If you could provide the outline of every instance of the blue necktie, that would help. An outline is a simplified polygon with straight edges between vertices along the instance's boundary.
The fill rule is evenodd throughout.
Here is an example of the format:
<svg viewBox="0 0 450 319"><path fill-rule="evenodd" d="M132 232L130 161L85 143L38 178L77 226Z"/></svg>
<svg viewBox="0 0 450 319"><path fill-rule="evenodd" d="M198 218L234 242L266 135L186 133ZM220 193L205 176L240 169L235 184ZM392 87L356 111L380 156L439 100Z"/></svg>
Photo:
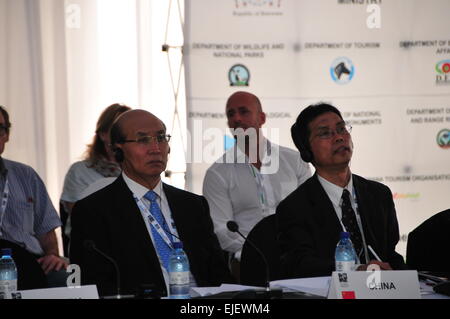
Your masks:
<svg viewBox="0 0 450 319"><path fill-rule="evenodd" d="M149 191L143 196L151 202L150 208L150 212L153 217L159 224L163 230L168 236L170 239L170 231L166 228L168 227L163 216L160 208L157 202L157 194L153 191ZM171 249L154 227L155 226L151 225L152 236L159 256L164 266L167 270L168 265L169 257Z"/></svg>

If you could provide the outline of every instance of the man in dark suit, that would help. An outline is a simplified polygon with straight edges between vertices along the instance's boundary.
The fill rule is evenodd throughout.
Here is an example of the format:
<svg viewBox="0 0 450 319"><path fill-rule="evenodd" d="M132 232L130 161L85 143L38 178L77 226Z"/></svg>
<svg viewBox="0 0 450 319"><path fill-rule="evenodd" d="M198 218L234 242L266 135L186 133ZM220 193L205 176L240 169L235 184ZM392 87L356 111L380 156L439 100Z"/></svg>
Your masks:
<svg viewBox="0 0 450 319"><path fill-rule="evenodd" d="M349 232L358 257L359 270L365 270L369 264L375 264L382 269L405 269L403 257L394 251L399 239L399 229L392 194L388 187L378 182L370 181L351 173L349 165L353 151L353 145L350 133L352 127L345 123L338 109L329 104L318 104L309 106L301 112L291 130L292 137L304 161L312 163L316 170L315 174L281 202L277 208L278 225L283 273L284 277L309 277L330 275L335 268L334 253L342 231ZM376 261L368 246L384 261Z"/></svg>
<svg viewBox="0 0 450 319"><path fill-rule="evenodd" d="M205 198L173 187L161 182L160 174L165 170L170 150L168 142L170 138L162 121L152 114L143 110L133 110L122 114L113 125L111 132L111 142L115 151L116 159L121 165L123 172L112 184L76 203L73 212L70 254L71 262L81 266L82 284L96 284L101 295L111 295L116 293L116 279L113 265L97 253L85 245L87 240L92 241L97 248L113 258L117 263L120 270L122 294L135 294L141 285L153 285L166 296L168 285L168 254L177 240L182 242L190 264L191 284L199 286L214 286L232 280L210 218L208 205Z"/></svg>

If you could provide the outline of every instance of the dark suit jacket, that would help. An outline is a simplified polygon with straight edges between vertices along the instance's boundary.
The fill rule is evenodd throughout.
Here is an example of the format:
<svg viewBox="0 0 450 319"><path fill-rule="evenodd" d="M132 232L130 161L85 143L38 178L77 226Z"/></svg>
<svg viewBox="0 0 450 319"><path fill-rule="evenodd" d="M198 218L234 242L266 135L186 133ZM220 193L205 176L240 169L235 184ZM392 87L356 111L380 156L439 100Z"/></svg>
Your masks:
<svg viewBox="0 0 450 319"><path fill-rule="evenodd" d="M82 284L96 284L100 295L111 295L116 293L116 280L114 268L106 259L84 247L84 240L92 240L97 248L114 259L119 266L121 278L121 294L132 294L137 292L139 286L143 284L154 284L165 296L167 292L157 254L139 209L130 191L121 175L112 184L76 203L72 213L72 226L70 252L70 263L78 264L81 268ZM215 286L232 280L217 238L214 232L207 202L204 197L200 196L163 184L163 189L167 198L178 233L190 263L190 269L196 281L199 286Z"/></svg>
<svg viewBox="0 0 450 319"><path fill-rule="evenodd" d="M332 203L315 174L300 186L279 204L276 214L279 226L278 233L280 243L283 278L301 277L328 276L335 270L334 253L342 228ZM399 229L392 194L388 187L380 183L368 180L353 174L353 184L355 189L359 211L367 244L371 246L384 262L389 262L394 269L404 269L405 265L402 256L395 252L395 247L399 240Z"/></svg>

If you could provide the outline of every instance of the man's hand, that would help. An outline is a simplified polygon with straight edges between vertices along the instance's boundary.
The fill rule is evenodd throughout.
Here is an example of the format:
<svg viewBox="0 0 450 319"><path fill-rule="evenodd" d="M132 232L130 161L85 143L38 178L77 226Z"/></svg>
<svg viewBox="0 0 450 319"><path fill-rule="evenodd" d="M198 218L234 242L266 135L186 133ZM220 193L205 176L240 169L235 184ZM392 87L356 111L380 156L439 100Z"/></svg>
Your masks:
<svg viewBox="0 0 450 319"><path fill-rule="evenodd" d="M58 256L58 243L56 233L54 228L47 233L38 238L43 250L45 255L37 260L41 266L46 275L52 270L58 271L62 269L66 269L68 265L68 262L62 258Z"/></svg>
<svg viewBox="0 0 450 319"><path fill-rule="evenodd" d="M368 264L364 264L359 266L357 269L359 271L366 271L369 266L372 265L376 265L375 267L372 267L372 269L376 267L377 266L379 267L379 270L393 270L389 263L377 261L378 260L371 260Z"/></svg>
<svg viewBox="0 0 450 319"><path fill-rule="evenodd" d="M55 255L47 255L42 257L37 260L38 262L41 266L46 275L51 271L58 271L62 269L66 269L68 266L68 262L62 258Z"/></svg>

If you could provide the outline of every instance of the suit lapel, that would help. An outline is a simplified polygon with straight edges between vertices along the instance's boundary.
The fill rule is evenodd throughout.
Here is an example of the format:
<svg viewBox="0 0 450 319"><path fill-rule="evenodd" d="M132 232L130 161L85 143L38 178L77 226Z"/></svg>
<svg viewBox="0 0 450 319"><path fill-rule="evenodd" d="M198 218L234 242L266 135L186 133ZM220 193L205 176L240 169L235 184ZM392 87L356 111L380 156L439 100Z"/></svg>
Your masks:
<svg viewBox="0 0 450 319"><path fill-rule="evenodd" d="M368 226L373 224L375 221L374 216L376 215L376 211L377 203L373 201L373 196L362 178L358 176L353 174L353 183L356 195L358 207L358 211L361 218L361 222L362 224L367 245L371 245L375 251L380 251L377 246L374 234L371 227Z"/></svg>
<svg viewBox="0 0 450 319"><path fill-rule="evenodd" d="M310 198L314 213L313 217L317 225L319 225L324 233L330 234L330 238L339 237L339 233L341 232L342 228L332 203L319 181L316 173L310 180L310 183L308 189L308 197Z"/></svg>
<svg viewBox="0 0 450 319"><path fill-rule="evenodd" d="M172 218L174 222L179 236L181 241L183 242L184 235L183 230L184 232L184 227L179 227L183 222L183 215L181 212L187 208L182 205L186 204L180 199L179 199L177 195L169 185L163 183L163 189L168 202L169 207L171 211Z"/></svg>
<svg viewBox="0 0 450 319"><path fill-rule="evenodd" d="M120 235L127 239L129 239L131 244L136 243L138 247L137 251L142 252L142 260L149 260L155 271L159 272L162 279L162 273L158 257L149 233L140 211L133 197L132 193L121 176L119 176L117 181L116 194L116 211L119 216L118 222L119 222L118 226L120 230Z"/></svg>

